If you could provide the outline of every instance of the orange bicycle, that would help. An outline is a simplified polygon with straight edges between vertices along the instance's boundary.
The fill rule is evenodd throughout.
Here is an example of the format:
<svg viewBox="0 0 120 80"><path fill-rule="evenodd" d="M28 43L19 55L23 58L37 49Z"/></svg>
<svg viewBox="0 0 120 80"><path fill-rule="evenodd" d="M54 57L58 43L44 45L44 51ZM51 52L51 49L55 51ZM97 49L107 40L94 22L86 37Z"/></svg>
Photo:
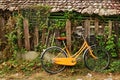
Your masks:
<svg viewBox="0 0 120 80"><path fill-rule="evenodd" d="M44 70L49 73L53 73L52 74L60 72L65 69L66 66L72 66L76 65L77 61L78 61L78 57L83 53L83 59L86 67L91 70L95 71L99 71L103 70L107 68L110 62L110 57L106 50L104 48L100 47L95 44L91 46L88 43L86 39L83 35L81 35L84 41L82 46L80 48L75 54L71 54L68 49L65 43L65 41L66 37L58 37L55 39L61 40L63 42L64 48L63 48L56 46L49 47L43 51L43 53L41 55L41 64Z"/></svg>

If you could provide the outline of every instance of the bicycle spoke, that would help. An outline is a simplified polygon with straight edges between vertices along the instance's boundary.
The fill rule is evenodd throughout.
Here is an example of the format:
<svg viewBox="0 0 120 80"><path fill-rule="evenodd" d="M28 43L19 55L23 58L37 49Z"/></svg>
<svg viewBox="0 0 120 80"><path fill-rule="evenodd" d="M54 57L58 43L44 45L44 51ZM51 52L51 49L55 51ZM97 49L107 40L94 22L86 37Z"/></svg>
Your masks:
<svg viewBox="0 0 120 80"><path fill-rule="evenodd" d="M84 55L84 59L85 65L88 69L95 71L101 71L107 68L109 64L109 56L107 52L102 48L100 47L101 48L97 47L93 46L95 47L92 47L93 53L98 59L94 59L89 53L89 51L88 49Z"/></svg>
<svg viewBox="0 0 120 80"><path fill-rule="evenodd" d="M56 58L61 57L59 58L66 57L66 53L60 48L55 46L52 47L48 47L50 48L46 49L46 51L44 51L44 52L41 59L42 66L45 70L46 71L50 73L57 73L63 70L64 70L65 66L56 64L53 62L53 59Z"/></svg>

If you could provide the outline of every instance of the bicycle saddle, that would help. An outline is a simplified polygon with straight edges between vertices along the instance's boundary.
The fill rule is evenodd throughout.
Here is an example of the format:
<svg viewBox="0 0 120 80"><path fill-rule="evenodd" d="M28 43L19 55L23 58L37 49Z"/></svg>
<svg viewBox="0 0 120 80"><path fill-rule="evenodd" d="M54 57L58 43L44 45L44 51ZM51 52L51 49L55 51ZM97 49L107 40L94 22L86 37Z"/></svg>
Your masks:
<svg viewBox="0 0 120 80"><path fill-rule="evenodd" d="M66 40L66 37L58 37L55 39L60 40Z"/></svg>

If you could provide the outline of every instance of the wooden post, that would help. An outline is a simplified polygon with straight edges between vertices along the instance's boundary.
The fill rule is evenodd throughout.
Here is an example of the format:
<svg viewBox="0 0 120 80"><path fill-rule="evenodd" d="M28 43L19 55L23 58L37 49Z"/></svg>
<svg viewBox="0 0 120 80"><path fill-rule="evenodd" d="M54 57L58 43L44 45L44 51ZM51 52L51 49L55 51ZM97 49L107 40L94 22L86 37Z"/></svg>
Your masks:
<svg viewBox="0 0 120 80"><path fill-rule="evenodd" d="M25 46L26 50L30 50L30 42L29 38L30 36L29 31L29 27L28 20L26 19L23 20L24 28L24 32L25 42Z"/></svg>
<svg viewBox="0 0 120 80"><path fill-rule="evenodd" d="M61 30L57 29L55 31L55 37L59 37L60 35L60 31ZM55 43L57 46L61 46L61 45L60 41L56 40L55 39Z"/></svg>
<svg viewBox="0 0 120 80"><path fill-rule="evenodd" d="M46 29L45 27L42 31L42 36L41 41L42 39L42 43L44 46L46 39L46 34L45 36L46 30Z"/></svg>
<svg viewBox="0 0 120 80"><path fill-rule="evenodd" d="M110 37L112 33L112 21L109 21L108 24L109 29L109 33L108 37Z"/></svg>
<svg viewBox="0 0 120 80"><path fill-rule="evenodd" d="M119 25L118 21L114 21L113 24L113 31L114 31L116 36L114 37L115 39L114 40L116 47L115 48L117 56L120 57L119 51L120 49L118 48L119 38Z"/></svg>
<svg viewBox="0 0 120 80"><path fill-rule="evenodd" d="M3 30L3 29L5 25L5 19L2 17L0 17L0 39L2 39L6 37L4 36L5 34Z"/></svg>
<svg viewBox="0 0 120 80"><path fill-rule="evenodd" d="M85 26L85 37L89 37L90 35L90 20L85 20L85 24L84 22Z"/></svg>
<svg viewBox="0 0 120 80"><path fill-rule="evenodd" d="M34 29L34 46L35 48L37 44L38 46L39 40L39 31L37 25Z"/></svg>
<svg viewBox="0 0 120 80"><path fill-rule="evenodd" d="M98 35L99 29L99 23L97 18L95 18L95 34Z"/></svg>
<svg viewBox="0 0 120 80"><path fill-rule="evenodd" d="M101 26L102 27L101 30L101 34L104 35L105 33L105 23L102 23Z"/></svg>
<svg viewBox="0 0 120 80"><path fill-rule="evenodd" d="M118 42L119 36L118 37L119 33L119 25L118 21L114 21L113 26L114 24L113 29L116 35L115 38L116 36L116 41L114 42Z"/></svg>
<svg viewBox="0 0 120 80"><path fill-rule="evenodd" d="M20 36L21 31L20 27L18 27L17 31L17 35L18 41L17 39L18 45L18 47L21 48L22 47L22 43L21 34Z"/></svg>
<svg viewBox="0 0 120 80"><path fill-rule="evenodd" d="M66 32L67 42L67 46L70 52L71 52L71 21L68 19L66 22Z"/></svg>
<svg viewBox="0 0 120 80"><path fill-rule="evenodd" d="M3 31L3 29L5 26L5 19L2 17L0 17L0 51L3 51L5 45L1 44L4 43L6 39L5 36L5 31Z"/></svg>

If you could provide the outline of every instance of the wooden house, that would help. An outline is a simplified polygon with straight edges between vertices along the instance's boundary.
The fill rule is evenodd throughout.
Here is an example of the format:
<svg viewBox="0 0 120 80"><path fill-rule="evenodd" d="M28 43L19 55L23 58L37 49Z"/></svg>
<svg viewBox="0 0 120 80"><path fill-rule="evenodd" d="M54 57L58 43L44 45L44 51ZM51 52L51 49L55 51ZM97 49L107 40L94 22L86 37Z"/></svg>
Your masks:
<svg viewBox="0 0 120 80"><path fill-rule="evenodd" d="M88 35L92 34L92 30L94 30L95 33L93 34L101 34L105 31L104 30L105 25L109 26L109 35L111 35L112 28L114 25L114 29L117 30L120 28L119 21L120 23L120 0L0 0L0 14L2 15L7 11L12 12L18 10L23 9L29 6L36 5L46 5L51 6L51 13L58 12L73 11L77 12L80 15L84 16L83 25L79 25L82 26L84 26L85 30L85 34ZM71 44L71 40L72 24L70 20L66 20L66 31L67 41L67 45L70 49ZM105 24L100 21L98 17L104 18L106 18L104 19L109 21ZM119 34L118 30L117 32L116 30L116 34ZM29 46L28 49L29 51ZM25 26L27 26L26 24ZM29 40L28 41L29 43ZM26 44L27 46L27 43Z"/></svg>

